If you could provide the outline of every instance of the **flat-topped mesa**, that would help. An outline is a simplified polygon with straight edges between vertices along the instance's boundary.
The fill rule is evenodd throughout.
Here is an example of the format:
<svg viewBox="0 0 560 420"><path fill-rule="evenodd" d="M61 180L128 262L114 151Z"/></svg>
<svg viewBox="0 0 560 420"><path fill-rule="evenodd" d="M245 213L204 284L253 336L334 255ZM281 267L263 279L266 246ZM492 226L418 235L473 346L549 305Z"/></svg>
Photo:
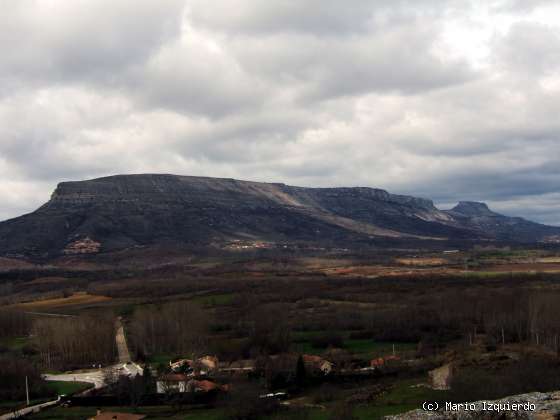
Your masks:
<svg viewBox="0 0 560 420"><path fill-rule="evenodd" d="M77 204L86 204L107 202L174 203L203 203L210 204L216 201L233 203L238 202L242 195L254 199L258 188L254 187L262 184L223 178L216 178L181 176L161 174L144 174L142 175L118 175L85 181L60 183L51 198L50 205L55 205L72 203ZM273 188L279 188L279 185L269 184Z"/></svg>
<svg viewBox="0 0 560 420"><path fill-rule="evenodd" d="M216 179L200 177L185 177L172 175L156 174L144 174L140 175L119 175L83 181L79 181L63 182L58 185L51 198L52 201L71 199L78 199L87 198L94 196L100 199L124 197L136 195L165 194L175 194L183 192L187 184L194 188L197 184L205 184L204 187L208 187L209 184L207 180L212 179L211 184L216 185L222 183L233 183L235 180L227 179Z"/></svg>
<svg viewBox="0 0 560 420"><path fill-rule="evenodd" d="M492 216L497 214L491 211L486 203L480 202L462 201L457 204L450 212L458 213L463 215L472 217L475 216Z"/></svg>
<svg viewBox="0 0 560 420"><path fill-rule="evenodd" d="M346 200L379 201L433 211L437 211L432 201L427 199L408 196L391 194L382 189L363 187L313 188L291 186L280 183L264 183L231 179L153 174L143 175L120 175L85 181L59 183L47 207L71 204L89 204L95 201L135 201L139 200L176 201L187 201L194 203L203 200L210 202L216 199L229 201L231 205L250 202L258 203L273 202L284 205L313 206L319 201L338 199Z"/></svg>
<svg viewBox="0 0 560 420"><path fill-rule="evenodd" d="M389 193L385 190L365 187L309 188L231 179L157 174L119 175L78 182L63 182L58 185L49 202L33 213L0 223L0 255L14 254L47 256L83 252L91 253L116 250L128 247L177 244L199 250L205 247L224 247L232 241L241 240L274 243L309 244L319 248L338 247L384 246L397 240L441 241L446 240L509 240L526 242L541 241L554 235L560 235L560 229L499 215L490 211L484 203L462 202L451 211L439 211L431 200Z"/></svg>

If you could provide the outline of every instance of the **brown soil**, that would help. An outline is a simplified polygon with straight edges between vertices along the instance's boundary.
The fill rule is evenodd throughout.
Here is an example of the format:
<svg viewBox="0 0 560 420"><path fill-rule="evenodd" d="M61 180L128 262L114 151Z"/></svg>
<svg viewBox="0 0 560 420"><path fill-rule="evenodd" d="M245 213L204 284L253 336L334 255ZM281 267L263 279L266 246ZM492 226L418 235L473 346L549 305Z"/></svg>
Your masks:
<svg viewBox="0 0 560 420"><path fill-rule="evenodd" d="M41 311L49 309L60 308L72 306L95 304L110 301L111 297L92 295L84 292L80 292L66 298L61 298L41 300L19 304L15 306L23 309L37 311Z"/></svg>
<svg viewBox="0 0 560 420"><path fill-rule="evenodd" d="M399 258L395 260L397 263L409 266L435 266L444 265L448 263L447 259L439 258Z"/></svg>
<svg viewBox="0 0 560 420"><path fill-rule="evenodd" d="M34 266L33 264L22 260L8 258L4 258L0 257L0 270L23 269L29 268L33 268Z"/></svg>
<svg viewBox="0 0 560 420"><path fill-rule="evenodd" d="M520 263L518 264L499 264L492 266L486 267L483 271L500 272L560 272L560 264L556 263Z"/></svg>

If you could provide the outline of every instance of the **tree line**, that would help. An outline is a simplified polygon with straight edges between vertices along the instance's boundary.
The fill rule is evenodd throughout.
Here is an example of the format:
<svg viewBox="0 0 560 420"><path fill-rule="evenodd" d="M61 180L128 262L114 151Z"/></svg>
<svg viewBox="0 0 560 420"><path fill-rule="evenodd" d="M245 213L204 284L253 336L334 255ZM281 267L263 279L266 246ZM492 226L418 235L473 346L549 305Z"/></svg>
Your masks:
<svg viewBox="0 0 560 420"><path fill-rule="evenodd" d="M114 320L112 316L108 314L95 316L82 316L74 318L44 318L38 319L34 322L32 332L40 361L41 366L48 369L70 369L80 367L89 367L100 364L104 365L114 362L116 351Z"/></svg>

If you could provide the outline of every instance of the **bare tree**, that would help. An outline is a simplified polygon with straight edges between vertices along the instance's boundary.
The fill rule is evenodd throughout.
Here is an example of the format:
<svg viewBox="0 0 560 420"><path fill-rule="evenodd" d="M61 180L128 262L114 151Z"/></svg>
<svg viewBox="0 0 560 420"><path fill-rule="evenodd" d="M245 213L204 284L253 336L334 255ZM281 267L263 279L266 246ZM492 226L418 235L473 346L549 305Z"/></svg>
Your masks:
<svg viewBox="0 0 560 420"><path fill-rule="evenodd" d="M104 316L91 317L87 316L74 318L45 318L34 321L33 332L43 366L49 368L70 368L102 363L107 364L113 362L116 349L113 318L108 314Z"/></svg>
<svg viewBox="0 0 560 420"><path fill-rule="evenodd" d="M209 329L209 323L208 316L199 305L191 302L175 302L158 307L152 306L142 307L135 311L131 324L131 337L136 350L144 355L171 352L194 358L207 351L207 337Z"/></svg>

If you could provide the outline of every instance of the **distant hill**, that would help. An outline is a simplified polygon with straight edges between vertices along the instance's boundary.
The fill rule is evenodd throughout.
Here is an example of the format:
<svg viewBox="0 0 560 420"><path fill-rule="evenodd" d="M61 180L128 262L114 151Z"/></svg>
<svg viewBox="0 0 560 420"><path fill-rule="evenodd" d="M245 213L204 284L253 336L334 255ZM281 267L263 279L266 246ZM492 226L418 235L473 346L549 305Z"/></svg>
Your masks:
<svg viewBox="0 0 560 420"><path fill-rule="evenodd" d="M483 203L462 202L451 211L438 210L430 200L408 196L390 194L384 190L369 188L307 188L276 184L203 177L146 174L142 175L120 175L79 182L60 183L47 203L32 213L0 223L0 256L55 256L63 254L94 253L139 246L181 244L198 247L225 247L237 244L313 244L321 246L350 246L385 240L466 241L470 240L532 242L546 241L560 234L560 229L494 213Z"/></svg>

